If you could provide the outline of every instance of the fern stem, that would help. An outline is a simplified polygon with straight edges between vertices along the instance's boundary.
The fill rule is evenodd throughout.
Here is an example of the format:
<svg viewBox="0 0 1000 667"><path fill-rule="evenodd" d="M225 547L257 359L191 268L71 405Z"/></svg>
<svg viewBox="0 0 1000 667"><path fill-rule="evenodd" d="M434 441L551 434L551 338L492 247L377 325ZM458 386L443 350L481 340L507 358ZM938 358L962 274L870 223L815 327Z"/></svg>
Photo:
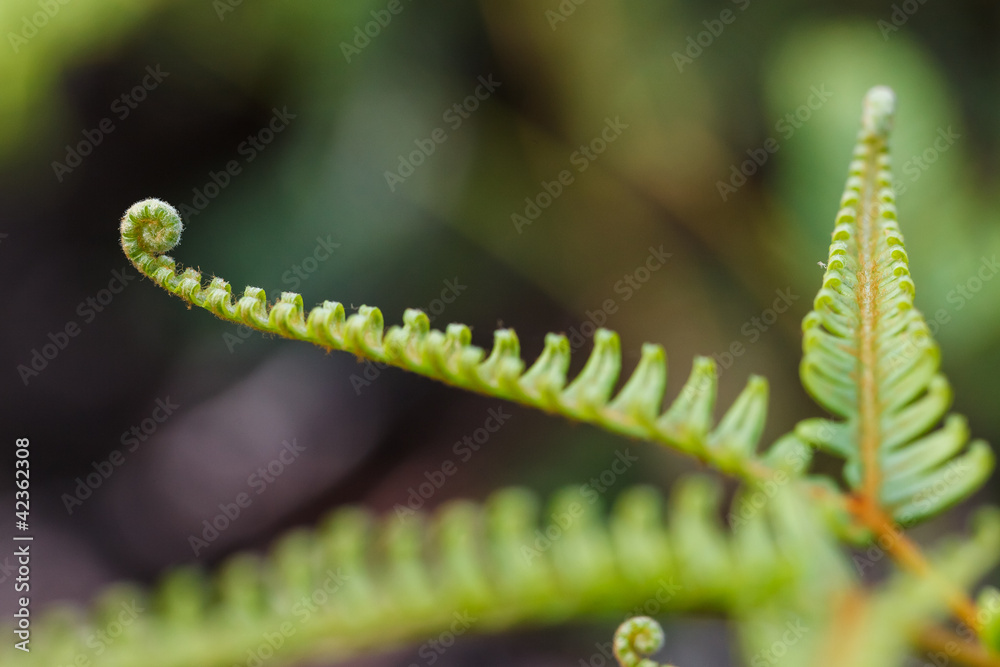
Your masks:
<svg viewBox="0 0 1000 667"><path fill-rule="evenodd" d="M871 221L873 205L877 210L877 204L867 203L859 217L859 255L858 294L861 314L859 346L860 393L859 418L860 431L858 439L862 457L864 477L862 491L865 498L877 504L880 485L880 477L878 455L880 444L878 400L876 378L875 324L877 316L878 285L874 275Z"/></svg>
<svg viewBox="0 0 1000 667"><path fill-rule="evenodd" d="M884 511L871 504L869 499L856 497L848 504L851 511L867 526L873 531L876 540L901 567L920 576L929 578L937 584L947 599L953 614L969 627L978 632L981 625L978 619L976 606L966 593L943 578L935 571L921 550Z"/></svg>
<svg viewBox="0 0 1000 667"><path fill-rule="evenodd" d="M866 95L863 111L861 145L864 150L864 183L855 207L857 238L858 268L855 292L860 314L860 326L858 342L859 399L859 444L863 465L862 494L877 505L881 480L879 458L881 443L880 412L881 408L876 375L878 369L876 333L880 307L880 279L878 263L878 236L881 231L877 225L880 209L878 176L880 171L879 158L887 152L886 142L894 110L894 96L891 90L883 87L875 87Z"/></svg>
<svg viewBox="0 0 1000 667"><path fill-rule="evenodd" d="M953 632L937 626L931 626L920 633L916 641L924 650L945 655L957 663L971 667L1000 667L1000 656L990 652L984 646L970 643Z"/></svg>
<svg viewBox="0 0 1000 667"><path fill-rule="evenodd" d="M834 602L836 611L831 620L831 627L828 633L827 646L825 647L823 664L832 667L839 667L852 664L852 658L857 655L863 644L862 632L868 620L869 598L862 589L852 588Z"/></svg>

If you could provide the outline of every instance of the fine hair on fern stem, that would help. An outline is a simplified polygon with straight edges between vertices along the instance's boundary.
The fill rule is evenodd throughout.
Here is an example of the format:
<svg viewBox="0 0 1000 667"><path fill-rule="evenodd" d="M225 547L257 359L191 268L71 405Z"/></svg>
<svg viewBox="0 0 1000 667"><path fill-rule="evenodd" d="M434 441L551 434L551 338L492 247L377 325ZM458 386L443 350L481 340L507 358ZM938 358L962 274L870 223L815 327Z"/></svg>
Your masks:
<svg viewBox="0 0 1000 667"><path fill-rule="evenodd" d="M631 437L659 442L711 464L716 469L748 479L768 479L774 474L771 466L756 455L766 416L768 383L755 375L717 425L713 418L717 381L714 360L696 357L692 372L678 398L664 411L663 406L667 375L666 356L661 345L644 344L638 365L618 393L612 396L622 368L620 340L615 332L599 328L593 335L593 349L583 369L572 381L567 381L571 347L565 334L548 333L543 352L529 368L522 359L519 340L512 329L496 330L491 353L471 344L471 330L463 324L451 324L443 331L431 329L427 315L416 309L405 310L402 326L385 327L381 310L364 305L348 317L341 302L327 301L305 313L301 295L285 291L270 305L263 290L249 285L238 300L233 297L229 283L216 276L204 285L200 271L188 268L179 273L174 260L165 254L180 241L182 222L176 209L159 199L147 199L130 207L121 221L121 244L127 256L141 272L171 293L227 321L288 338L310 342L324 348L351 352L362 358L398 367L468 390L521 403ZM798 447L806 457L809 449L799 442L786 441L779 454L786 456L790 447Z"/></svg>

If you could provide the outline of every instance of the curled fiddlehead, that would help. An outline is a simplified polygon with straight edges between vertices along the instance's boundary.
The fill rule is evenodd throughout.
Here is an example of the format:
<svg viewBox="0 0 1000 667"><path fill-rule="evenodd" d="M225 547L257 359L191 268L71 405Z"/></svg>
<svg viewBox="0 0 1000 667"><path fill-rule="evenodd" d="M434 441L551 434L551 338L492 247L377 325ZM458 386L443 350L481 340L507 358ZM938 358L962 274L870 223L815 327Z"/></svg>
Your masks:
<svg viewBox="0 0 1000 667"><path fill-rule="evenodd" d="M130 259L143 257L151 259L168 251L177 245L180 241L183 225L179 214L173 207L159 199L148 199L132 207L122 221L121 230L122 245Z"/></svg>
<svg viewBox="0 0 1000 667"><path fill-rule="evenodd" d="M661 626L653 619L647 616L637 616L626 621L619 627L614 636L613 645L614 654L621 667L673 667L670 665L662 665L646 657L662 649L664 642L664 634Z"/></svg>
<svg viewBox="0 0 1000 667"><path fill-rule="evenodd" d="M405 310L402 326L385 327L381 311L364 305L348 317L341 302L325 301L306 314L300 294L284 291L272 305L262 289L246 286L242 297L234 300L229 283L216 276L204 284L201 273L191 268L178 272L175 261L165 254L179 241L182 225L178 211L161 200L149 199L129 207L121 222L122 246L127 256L140 271L169 292L228 321L265 332L355 354L361 358L402 368L467 390L502 398L596 425L627 436L659 442L696 457L721 470L748 478L769 478L772 469L755 453L765 423L768 392L767 380L754 376L718 424L712 424L717 382L714 360L699 356L679 397L664 411L667 370L664 348L654 344L643 345L640 362L619 392L612 396L622 368L619 336L613 331L598 328L593 337L593 349L582 371L571 382L567 376L570 360L570 343L564 334L547 334L544 350L529 368L521 357L519 340L512 329L496 330L491 353L471 344L471 330L463 324L449 324L445 331L431 329L427 315L416 309ZM787 456L789 447L798 446L804 458L810 450L801 442L785 441L781 453Z"/></svg>

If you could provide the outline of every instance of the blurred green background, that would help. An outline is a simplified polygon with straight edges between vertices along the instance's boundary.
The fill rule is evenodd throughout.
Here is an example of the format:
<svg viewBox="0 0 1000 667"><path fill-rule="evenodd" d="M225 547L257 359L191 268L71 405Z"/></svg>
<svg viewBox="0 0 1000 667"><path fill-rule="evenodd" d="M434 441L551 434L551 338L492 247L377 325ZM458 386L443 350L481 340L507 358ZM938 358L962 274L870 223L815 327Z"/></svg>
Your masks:
<svg viewBox="0 0 1000 667"><path fill-rule="evenodd" d="M484 348L498 325L516 328L527 358L539 353L546 331L581 332L575 368L582 366L593 322L621 332L627 371L645 340L664 344L670 360L669 398L677 393L695 354L715 355L721 367L719 405L728 405L753 372L771 381L770 440L817 410L799 386L800 323L817 289L857 127L862 95L873 84L891 85L899 97L893 151L900 213L921 309L933 320L958 412L968 415L974 435L1000 443L1000 306L998 199L998 5L987 2L625 2L614 0L297 2L69 0L4 0L0 7L0 202L0 259L5 285L3 426L9 437L32 437L39 558L35 575L39 600L86 600L109 582L125 578L152 581L169 565L199 560L208 566L348 502L391 512L448 459L459 467L423 506L519 484L544 493L600 475L624 446L641 458L601 498L607 503L630 483L664 486L697 466L676 455L512 407L504 426L464 461L454 446L482 426L497 403L291 342L250 335L183 305L143 279L112 282L127 263L118 245L117 221L132 202L152 195L187 208L185 239L173 256L233 284L302 292L307 306L328 299L379 306L391 324L410 306L435 313L434 327L464 321ZM612 624L464 642L438 664L574 664L592 653L592 638L610 636ZM306 450L227 531L196 555L188 539L293 438ZM678 664L728 664L716 624L694 621L667 631ZM131 451L123 437L153 415L159 399L179 406ZM125 461L88 493L75 490L117 448ZM953 516L920 529L927 536L958 524ZM410 664L411 650L370 664ZM34 354L63 340L51 360Z"/></svg>

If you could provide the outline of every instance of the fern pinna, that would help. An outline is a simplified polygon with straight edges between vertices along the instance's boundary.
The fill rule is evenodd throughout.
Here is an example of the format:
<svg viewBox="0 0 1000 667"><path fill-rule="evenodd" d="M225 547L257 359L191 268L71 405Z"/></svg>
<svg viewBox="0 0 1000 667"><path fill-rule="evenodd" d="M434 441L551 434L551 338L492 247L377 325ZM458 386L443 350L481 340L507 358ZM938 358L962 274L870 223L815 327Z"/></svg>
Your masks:
<svg viewBox="0 0 1000 667"><path fill-rule="evenodd" d="M619 337L599 329L583 371L569 380L570 345L563 334L548 334L542 354L528 367L512 329L498 330L490 353L471 344L470 328L457 323L436 331L421 311L407 310L401 326L385 328L381 311L364 305L349 316L340 303L327 301L305 313L301 295L285 292L271 304L262 290L250 286L235 300L227 281L178 268L166 253L179 243L183 224L173 207L155 198L132 205L121 222L121 246L137 268L165 290L230 322L398 367L468 390L517 402L690 455L743 484L731 504L729 527L720 522L722 483L703 476L681 481L663 510L657 492L641 487L622 494L609 516L578 502L577 491L568 489L553 498L549 516L578 516L558 526L558 538L539 550L536 530L547 527L530 492L513 489L499 492L483 505L459 502L406 522L374 520L362 510L340 510L315 531L289 534L266 558L237 555L210 579L191 569L171 574L152 594L116 591L87 614L51 612L43 628L50 640L30 657L40 665L69 664L124 596L137 596L149 609L101 659L103 665L156 667L246 664L268 636L270 665L320 657L335 659L420 642L465 618L470 632L494 632L520 625L638 616L624 622L609 645L622 666L655 667L663 630L648 614L721 611L732 619L747 664L897 666L915 649L965 665L1000 665L1000 591L986 586L974 602L966 592L1000 557L1000 512L986 508L977 514L972 538L936 546L928 557L902 530L966 497L982 484L993 467L992 451L983 442L968 443L968 429L960 416L946 417L951 390L939 370L939 351L913 302L914 286L897 220L888 149L895 100L891 89L876 86L866 95L858 140L835 224L827 269L812 312L803 321L802 384L833 419L807 419L772 444L760 446L768 399L765 379L754 377L717 423L713 418L717 377L712 359L698 358L678 398L664 409L666 358L660 345L644 344L639 363L616 394L621 366ZM816 448L845 460L842 482L808 470ZM864 581L864 562L891 555L901 568L877 585ZM738 511L762 484L771 489L769 501L748 516ZM574 502L586 511L569 513Z"/></svg>

